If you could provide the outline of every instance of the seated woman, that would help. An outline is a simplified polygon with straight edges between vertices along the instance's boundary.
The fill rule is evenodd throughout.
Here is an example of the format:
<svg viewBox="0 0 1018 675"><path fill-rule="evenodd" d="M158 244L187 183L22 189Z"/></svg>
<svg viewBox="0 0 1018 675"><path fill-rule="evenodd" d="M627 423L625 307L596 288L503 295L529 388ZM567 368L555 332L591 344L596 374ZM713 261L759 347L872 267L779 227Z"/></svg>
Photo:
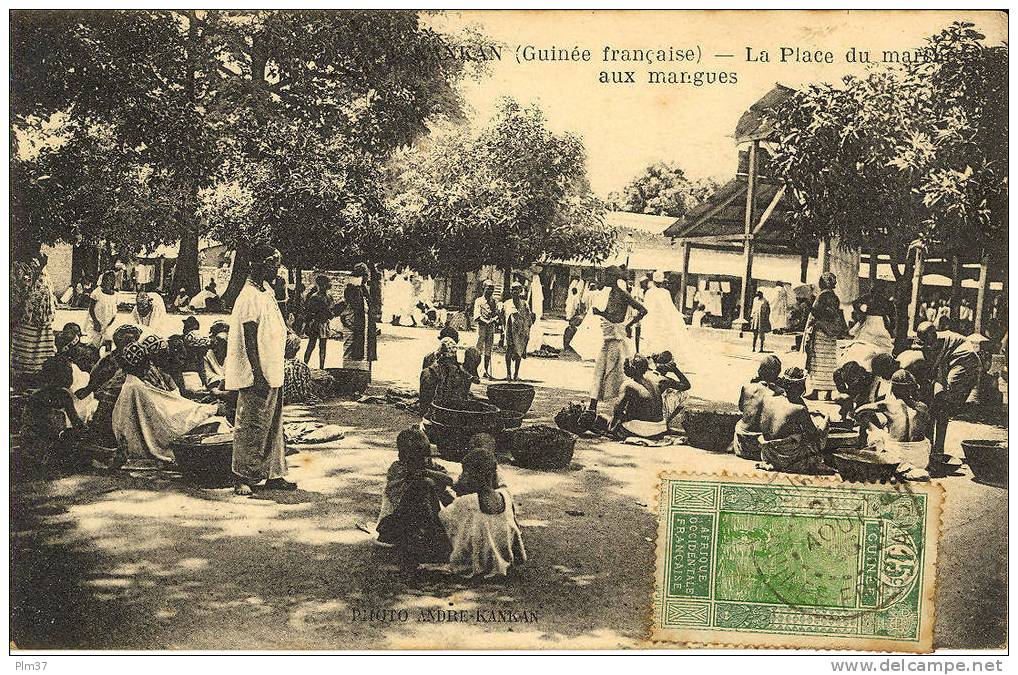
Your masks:
<svg viewBox="0 0 1018 675"><path fill-rule="evenodd" d="M194 296L188 303L189 309L203 311L210 310L221 307L221 303L219 303L219 297L216 291L216 285L214 280L210 280L209 284L201 291Z"/></svg>
<svg viewBox="0 0 1018 675"><path fill-rule="evenodd" d="M450 551L448 540L438 514L443 504L451 503L452 497L448 490L453 481L444 468L432 462L430 443L424 433L415 427L400 431L396 441L399 458L389 466L376 529L378 533L377 543L395 547L401 566L405 569L414 569L422 562L447 562Z"/></svg>
<svg viewBox="0 0 1018 675"><path fill-rule="evenodd" d="M210 338L199 334L200 325L197 319L193 316L185 319L183 323L183 362L181 370L185 382L190 390L208 389L208 381L205 369L205 357L211 346Z"/></svg>
<svg viewBox="0 0 1018 675"><path fill-rule="evenodd" d="M455 400L462 400L468 398L470 393L471 377L461 366L458 360L455 344L451 337L442 339L436 361L422 371L420 376L419 397L421 409L425 412L429 411L431 403Z"/></svg>
<svg viewBox="0 0 1018 675"><path fill-rule="evenodd" d="M189 305L190 297L184 287L179 289L178 293L174 299L173 304L174 308L179 312L188 313L192 311Z"/></svg>
<svg viewBox="0 0 1018 675"><path fill-rule="evenodd" d="M627 377L622 386L621 397L615 408L610 427L617 438L624 438L632 435L648 438L658 437L667 431L667 424L665 419L662 391L671 389L680 390L682 385L676 380L659 376L655 373L650 373L648 360L643 355L638 354L625 361L623 369Z"/></svg>
<svg viewBox="0 0 1018 675"><path fill-rule="evenodd" d="M482 577L503 576L526 561L526 553L511 494L505 486L499 484L496 457L489 447L475 447L467 453L462 462L463 471L454 487L457 497L439 515L447 533L451 547L448 566L450 572L468 577Z"/></svg>
<svg viewBox="0 0 1018 675"><path fill-rule="evenodd" d="M915 399L918 389L915 378L906 370L900 369L891 377L891 395L879 401L862 406L855 413L863 426L864 442L874 444L877 449L890 454L900 461L899 470L907 480L928 480L930 476L927 470L930 462L932 426L932 419L928 406Z"/></svg>
<svg viewBox="0 0 1018 675"><path fill-rule="evenodd" d="M197 403L182 396L173 381L152 363L153 342L146 345L138 342L129 345L120 351L119 358L126 376L113 411L113 429L118 445L129 457L143 459L153 458L165 462L173 461L171 444L199 425L216 420L218 405ZM224 427L229 427L225 420L221 420Z"/></svg>
<svg viewBox="0 0 1018 675"><path fill-rule="evenodd" d="M783 391L781 395L764 398L760 418L762 437L760 444L761 459L765 468L791 473L822 474L831 473L822 460L822 453L825 447L828 424L825 416L820 413L811 413L803 400L806 387L806 376L801 368L789 368L783 374L779 383Z"/></svg>
<svg viewBox="0 0 1018 675"><path fill-rule="evenodd" d="M117 328L113 336L115 350L103 357L97 365L92 369L87 386L76 391L76 398L84 398L93 394L98 405L86 430L85 436L89 443L108 448L115 448L117 444L113 428L113 411L126 377L121 365L120 358L123 349L139 340L141 336L141 329L127 323Z"/></svg>
<svg viewBox="0 0 1018 675"><path fill-rule="evenodd" d="M157 293L150 293L140 290L136 295L134 308L132 314L132 323L158 333L167 329L166 308L162 297Z"/></svg>

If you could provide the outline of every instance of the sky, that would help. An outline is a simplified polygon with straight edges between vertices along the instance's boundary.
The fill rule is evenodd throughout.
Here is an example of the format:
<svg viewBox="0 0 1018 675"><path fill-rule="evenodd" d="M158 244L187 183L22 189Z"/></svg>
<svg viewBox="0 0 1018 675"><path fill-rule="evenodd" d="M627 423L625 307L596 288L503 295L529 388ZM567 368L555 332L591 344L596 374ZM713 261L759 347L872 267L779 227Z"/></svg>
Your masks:
<svg viewBox="0 0 1018 675"><path fill-rule="evenodd" d="M995 45L1007 40L1007 20L1002 12L979 11L531 11L450 11L431 20L439 31L473 27L505 46L502 61L492 61L486 77L463 83L464 97L475 113L471 123L481 127L489 118L499 97L508 95L523 103L536 103L544 110L552 130L576 132L585 142L592 188L599 197L620 189L655 160L675 162L694 178L712 177L723 181L733 174L738 156L732 135L741 113L778 83L794 87L810 82L838 82L844 75L864 73L865 66L844 61L847 49L869 50L872 60L881 60L883 50L910 50L924 45L924 39L957 20L972 22ZM615 49L700 49L701 63L606 63L600 59L605 46ZM646 71L651 70L736 72L736 84L701 86L648 83ZM516 49L525 47L591 50L591 61L516 61ZM805 51L829 50L834 63L778 62L780 47ZM635 70L636 84L600 84L597 79L601 71ZM771 62L747 61L747 47L759 58L761 50L768 50Z"/></svg>

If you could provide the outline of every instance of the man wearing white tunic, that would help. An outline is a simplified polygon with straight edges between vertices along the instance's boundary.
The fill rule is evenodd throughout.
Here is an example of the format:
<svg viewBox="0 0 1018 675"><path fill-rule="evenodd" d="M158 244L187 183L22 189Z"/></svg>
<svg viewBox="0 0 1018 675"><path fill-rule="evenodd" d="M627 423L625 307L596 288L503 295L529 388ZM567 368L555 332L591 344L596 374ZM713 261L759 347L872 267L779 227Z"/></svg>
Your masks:
<svg viewBox="0 0 1018 675"><path fill-rule="evenodd" d="M287 471L282 423L285 339L286 327L270 283L277 275L281 260L279 252L270 246L262 245L254 248L249 276L235 303L230 319L225 367L225 389L238 391L232 470L235 475L235 495L252 495L252 486L264 480L266 489L295 490L297 485L284 479Z"/></svg>
<svg viewBox="0 0 1018 675"><path fill-rule="evenodd" d="M541 349L544 337L543 330L538 325L543 315L544 295L544 291L540 274L541 268L535 266L535 270L530 282L529 304L533 318L532 329L530 333L526 350L529 353L535 352Z"/></svg>
<svg viewBox="0 0 1018 675"><path fill-rule="evenodd" d="M663 271L658 271L653 274L643 299L647 314L640 324L641 332L641 354L651 355L669 351L680 364L688 361L687 355L688 333L684 319L675 306L669 291L662 286L665 277Z"/></svg>

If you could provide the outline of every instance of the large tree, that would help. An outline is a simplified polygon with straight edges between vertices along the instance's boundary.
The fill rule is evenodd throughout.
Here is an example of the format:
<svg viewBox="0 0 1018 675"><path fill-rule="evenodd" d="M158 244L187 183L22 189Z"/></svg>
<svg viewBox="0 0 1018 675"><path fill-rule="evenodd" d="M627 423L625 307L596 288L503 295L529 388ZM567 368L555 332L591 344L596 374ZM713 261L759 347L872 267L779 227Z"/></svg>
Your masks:
<svg viewBox="0 0 1018 675"><path fill-rule="evenodd" d="M604 224L604 206L591 192L586 172L585 150L580 139L571 133L557 134L548 129L544 116L536 106L524 107L510 99L503 99L489 124L474 135L455 129L398 157L390 202L415 268L425 272L466 272L490 263L505 271L522 268L545 258L603 260L613 251L617 232Z"/></svg>
<svg viewBox="0 0 1018 675"><path fill-rule="evenodd" d="M197 283L197 238L206 231L240 246L252 231L280 240L298 239L307 254L327 253L308 262L314 265L370 229L378 209L361 218L328 217L330 211L351 213L353 203L375 207L381 200L364 200L365 184L389 152L426 132L428 122L440 117L459 118L455 84L466 68L462 60L441 58L441 45L452 42L479 44L479 37L440 36L425 26L416 12L320 11L171 11L15 13L13 44L14 109L21 124L65 114L77 130L109 129L117 148L89 147L96 160L126 174L139 173L170 207L159 219L164 238L181 240L175 283L194 289ZM231 221L238 211L222 214L209 207L238 179L241 193L253 200L248 219ZM78 234L94 241L107 237L106 225L101 219L75 222ZM360 180L341 180L334 175L349 168L341 163L353 156L369 169L352 171ZM101 204L113 208L117 196L100 190ZM324 184L329 190L315 203L314 192ZM64 232L44 232L45 239L61 238ZM63 192L51 194L58 212ZM331 229L341 236L322 238ZM305 245L312 236L319 246Z"/></svg>
<svg viewBox="0 0 1018 675"><path fill-rule="evenodd" d="M627 184L620 193L612 193L609 197L609 205L614 209L637 213L666 216L681 217L688 211L708 199L718 188L716 181L709 179L691 180L677 164L672 162L658 162L650 165L637 177Z"/></svg>
<svg viewBox="0 0 1018 675"><path fill-rule="evenodd" d="M913 242L938 246L950 253L973 245L989 247L1000 236L1006 190L1006 160L990 143L987 134L1006 134L1006 116L997 112L1007 99L994 99L1006 84L1006 46L987 46L969 24L956 24L928 40L935 59L904 68L876 70L861 78L845 77L840 86L813 84L800 89L776 112L774 121L778 139L773 164L790 189L793 223L801 243L835 236L844 246L890 255L897 284L895 294L899 327L905 324L915 257L909 253ZM965 88L970 78L982 83Z"/></svg>

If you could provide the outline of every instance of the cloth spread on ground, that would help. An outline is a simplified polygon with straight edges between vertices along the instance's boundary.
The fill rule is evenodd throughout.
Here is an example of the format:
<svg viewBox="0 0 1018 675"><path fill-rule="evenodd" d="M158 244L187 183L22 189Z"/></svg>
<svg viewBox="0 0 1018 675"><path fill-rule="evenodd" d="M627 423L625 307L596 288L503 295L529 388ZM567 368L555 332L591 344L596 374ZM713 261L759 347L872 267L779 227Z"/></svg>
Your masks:
<svg viewBox="0 0 1018 675"><path fill-rule="evenodd" d="M176 391L167 391L154 386L133 375L127 375L113 410L113 429L118 444L130 457L142 459L151 457L168 462L174 460L170 445L195 427L211 420L216 416L217 405L196 403L182 396Z"/></svg>
<svg viewBox="0 0 1018 675"><path fill-rule="evenodd" d="M315 422L288 422L283 424L284 439L287 444L324 444L344 439L345 435L344 429L338 425Z"/></svg>
<svg viewBox="0 0 1018 675"><path fill-rule="evenodd" d="M506 488L500 488L496 491L502 496L505 506L503 513L489 515L481 510L477 493L459 497L439 513L442 522L446 529L452 549L447 568L450 572L469 577L475 576L488 577L504 575L514 566L524 562L527 558L522 536L517 520L512 495Z"/></svg>
<svg viewBox="0 0 1018 675"><path fill-rule="evenodd" d="M639 437L650 438L664 434L668 429L666 424L663 420L659 421L631 420L627 420L620 425L631 434Z"/></svg>

